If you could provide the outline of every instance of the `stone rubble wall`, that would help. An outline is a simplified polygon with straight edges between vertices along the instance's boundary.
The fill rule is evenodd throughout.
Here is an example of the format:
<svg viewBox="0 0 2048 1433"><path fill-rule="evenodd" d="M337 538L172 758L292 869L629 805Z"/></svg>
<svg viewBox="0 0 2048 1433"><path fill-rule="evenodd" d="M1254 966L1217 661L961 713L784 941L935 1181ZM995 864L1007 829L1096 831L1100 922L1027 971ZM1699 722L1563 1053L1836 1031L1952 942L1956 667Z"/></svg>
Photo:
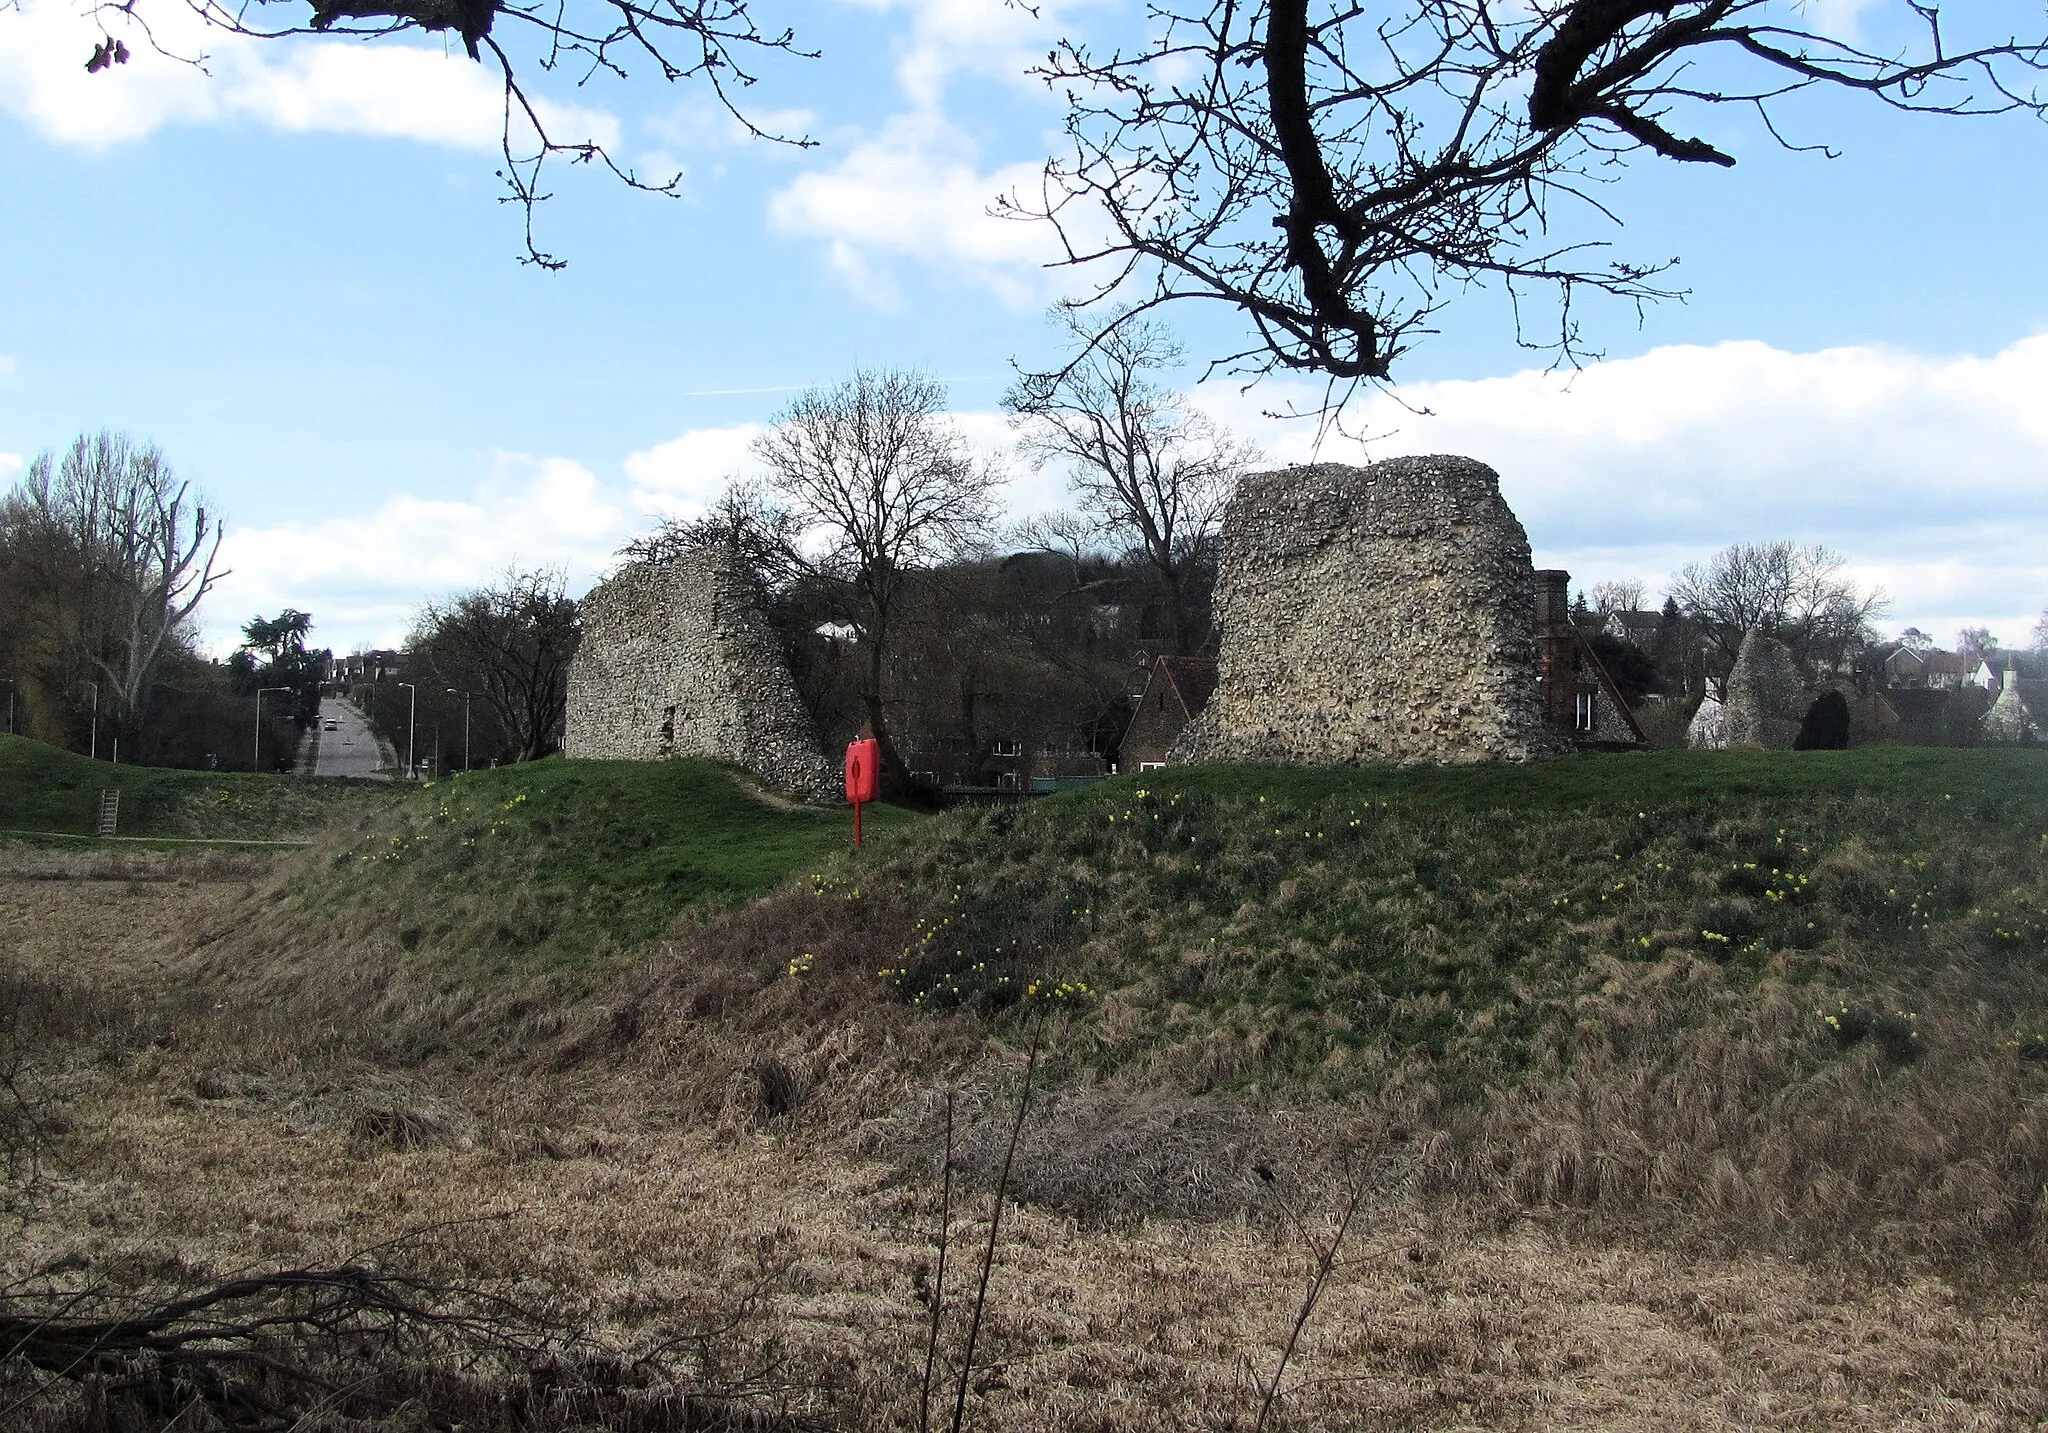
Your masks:
<svg viewBox="0 0 2048 1433"><path fill-rule="evenodd" d="M1569 749L1545 720L1533 627L1534 575L1526 532L1502 497L1494 470L1468 457L1396 458L1361 468L1326 463L1247 476L1226 509L1215 611L1222 631L1218 686L1209 704L1174 745L1175 761L1262 761L1322 764L1441 763L1532 759Z"/></svg>
<svg viewBox="0 0 2048 1433"><path fill-rule="evenodd" d="M2033 723L2013 677L2008 672L1998 697L1979 719L1982 738L1987 744L2016 745L2024 743L2031 733Z"/></svg>
<svg viewBox="0 0 2048 1433"><path fill-rule="evenodd" d="M1688 725L1686 736L1688 746L1695 749L1721 750L1727 748L1726 709L1721 700L1708 691L1701 701Z"/></svg>
<svg viewBox="0 0 2048 1433"><path fill-rule="evenodd" d="M1727 748L1791 750L1801 729L1805 714L1817 694L1804 681L1787 646L1753 628L1746 634L1726 683L1725 726Z"/></svg>
<svg viewBox="0 0 2048 1433"><path fill-rule="evenodd" d="M565 750L572 757L637 760L701 756L741 765L777 788L820 799L839 795L842 786L824 758L772 629L757 606L751 585L724 549L705 546L666 561L630 565L592 590L583 603L584 633L569 675Z"/></svg>

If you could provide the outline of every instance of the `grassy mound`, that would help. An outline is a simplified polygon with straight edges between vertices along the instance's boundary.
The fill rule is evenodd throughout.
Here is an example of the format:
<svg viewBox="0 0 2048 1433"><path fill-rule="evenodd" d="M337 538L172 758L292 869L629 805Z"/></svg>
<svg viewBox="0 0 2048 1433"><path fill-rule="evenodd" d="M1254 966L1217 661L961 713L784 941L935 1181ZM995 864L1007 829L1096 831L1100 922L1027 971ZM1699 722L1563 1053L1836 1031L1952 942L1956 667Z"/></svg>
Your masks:
<svg viewBox="0 0 2048 1433"><path fill-rule="evenodd" d="M310 838L338 814L381 807L398 795L387 784L268 774L204 772L112 764L24 738L0 735L0 830L93 837L103 789L120 790L118 835L130 838L241 840L294 840Z"/></svg>
<svg viewBox="0 0 2048 1433"><path fill-rule="evenodd" d="M707 1120L808 1120L821 1136L861 1135L905 1169L927 1168L941 1135L916 1091L966 1087L963 1171L1002 1132L1011 1056L1048 1008L1047 1093L1021 1147L1032 1194L1073 1213L1228 1210L1279 1140L1308 1160L1364 1148L1389 1174L1491 1220L1556 1207L1736 1244L2048 1268L2048 754L2027 750L1599 756L1523 768L1347 771L1216 767L1131 776L1032 804L923 818L883 811L868 850L846 850L846 814L772 808L715 765L546 762L413 792L299 856L208 946L207 967L247 1004L418 1060L453 1051L479 1068L636 1066Z"/></svg>
<svg viewBox="0 0 2048 1433"><path fill-rule="evenodd" d="M296 867L286 886L289 914L316 926L327 921L394 934L403 950L461 951L521 969L583 968L596 958L654 940L684 910L724 907L754 899L821 863L851 840L847 811L794 806L761 795L712 762L690 760L657 763L550 760L469 775L402 794L393 806L340 831L327 848ZM867 830L883 842L919 819L891 808L874 808Z"/></svg>
<svg viewBox="0 0 2048 1433"><path fill-rule="evenodd" d="M1563 761L1524 768L1340 771L1229 766L1148 773L1020 810L997 810L933 825L915 852L900 847L861 883L876 891L901 885L928 916L881 981L917 1004L999 1006L1037 985L1097 996L1097 1057L1111 1066L1154 1063L1203 1084L1305 1083L1336 1093L1374 1082L1389 1052L1462 1057L1493 1077L1545 1058L1569 1006L1623 972L1697 966L1721 985L1912 986L1959 972L2000 998L2021 1041L2044 1033L2040 961L2048 935L2048 754L1959 751L1746 754L1672 752Z"/></svg>

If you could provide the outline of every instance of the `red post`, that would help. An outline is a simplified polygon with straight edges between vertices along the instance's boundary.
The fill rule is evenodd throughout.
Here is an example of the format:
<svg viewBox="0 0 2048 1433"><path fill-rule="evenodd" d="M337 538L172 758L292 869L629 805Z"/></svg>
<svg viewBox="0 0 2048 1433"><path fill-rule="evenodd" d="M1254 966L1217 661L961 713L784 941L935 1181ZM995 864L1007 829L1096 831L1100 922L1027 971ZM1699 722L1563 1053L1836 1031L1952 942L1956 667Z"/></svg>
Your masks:
<svg viewBox="0 0 2048 1433"><path fill-rule="evenodd" d="M879 792L879 744L873 737L863 737L850 743L845 754L845 786L848 799L854 809L854 840L857 847L862 845L862 805L877 799Z"/></svg>

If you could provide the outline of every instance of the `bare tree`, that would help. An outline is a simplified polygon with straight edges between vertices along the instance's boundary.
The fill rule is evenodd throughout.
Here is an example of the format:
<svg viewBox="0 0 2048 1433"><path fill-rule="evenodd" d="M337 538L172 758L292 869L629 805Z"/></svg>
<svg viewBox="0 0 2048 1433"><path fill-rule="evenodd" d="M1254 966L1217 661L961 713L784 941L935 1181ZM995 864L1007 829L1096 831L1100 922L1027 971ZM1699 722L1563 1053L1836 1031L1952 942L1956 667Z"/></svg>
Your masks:
<svg viewBox="0 0 2048 1433"><path fill-rule="evenodd" d="M165 653L185 640L185 626L206 594L228 573L216 567L224 526L174 473L158 448L104 429L76 439L60 459L47 452L37 457L10 504L10 524L34 533L25 548L41 566L45 597L68 629L65 644L76 672L96 686L98 707L130 741L146 723L155 676Z"/></svg>
<svg viewBox="0 0 2048 1433"><path fill-rule="evenodd" d="M1780 103L1806 91L1847 91L1903 111L1950 115L2048 111L2035 76L2048 67L2048 36L2012 34L1983 6L1953 16L1935 0L1891 0L1862 24L1885 39L1865 47L1821 28L1813 8L1759 0L1562 0L1529 6L1493 0L1431 0L1311 7L1309 0L1156 0L1143 44L1104 54L1069 39L1054 49L1040 73L1069 102L1066 154L1049 166L1039 195L1012 197L1009 212L1054 221L1073 263L1098 266L1097 298L1142 296L1130 314L1183 297L1225 301L1248 315L1256 339L1219 363L1316 371L1340 379L1384 380L1453 294L1478 284L1503 284L1520 314L1531 290L1556 296L1557 329L1539 344L1569 359L1580 352L1574 299L1589 290L1638 304L1670 295L1657 280L1672 260L1612 257L1593 227L1619 218L1595 190L1640 156L1719 167L1736 161L1719 143L1687 134L1717 105L1756 111L1776 138Z"/></svg>
<svg viewBox="0 0 2048 1433"><path fill-rule="evenodd" d="M781 507L767 507L757 530L777 534L774 547L787 570L838 585L863 652L861 701L892 779L902 781L906 772L890 738L885 706L885 675L908 578L918 570L968 554L986 542L1002 477L974 455L945 414L944 386L925 376L909 372L861 370L848 382L802 393L780 414L773 429L755 442L754 454L768 472L767 491Z"/></svg>
<svg viewBox="0 0 2048 1433"><path fill-rule="evenodd" d="M1988 658L2000 648L1996 638L1987 627L1963 627L1957 634L1957 654L1976 659Z"/></svg>
<svg viewBox="0 0 2048 1433"><path fill-rule="evenodd" d="M1723 673L1732 665L1746 633L1753 628L1788 643L1798 661L1840 669L1874 639L1870 624L1887 605L1881 589L1863 590L1846 574L1844 558L1822 545L1803 546L1781 541L1724 548L1705 564L1689 564L1672 579L1671 594L1687 617L1697 624L1721 655Z"/></svg>
<svg viewBox="0 0 2048 1433"><path fill-rule="evenodd" d="M1070 312L1062 320L1079 349L1073 361L1057 372L1022 374L1003 400L1021 434L1021 449L1037 465L1064 465L1082 523L1045 523L1041 543L1075 546L1080 532L1140 551L1164 592L1170 639L1176 653L1193 653L1207 634L1192 612L1190 585L1197 567L1211 562L1225 502L1257 451L1188 406L1182 396L1156 382L1153 375L1179 366L1185 352L1166 329L1152 322L1109 323L1092 328Z"/></svg>
<svg viewBox="0 0 2048 1433"><path fill-rule="evenodd" d="M1599 582L1593 586L1590 595L1592 610L1603 615L1607 613L1644 610L1648 595L1647 585L1638 579L1623 579Z"/></svg>
<svg viewBox="0 0 2048 1433"><path fill-rule="evenodd" d="M2032 629L2031 638L2032 649L2037 652L2048 653L2048 608L2044 610Z"/></svg>
<svg viewBox="0 0 2048 1433"><path fill-rule="evenodd" d="M417 617L410 647L443 681L478 685L512 744L514 761L534 760L557 750L565 711L568 668L581 634L578 604L565 595L563 574L553 570L522 571L514 568L490 586L461 595L444 604L428 604Z"/></svg>

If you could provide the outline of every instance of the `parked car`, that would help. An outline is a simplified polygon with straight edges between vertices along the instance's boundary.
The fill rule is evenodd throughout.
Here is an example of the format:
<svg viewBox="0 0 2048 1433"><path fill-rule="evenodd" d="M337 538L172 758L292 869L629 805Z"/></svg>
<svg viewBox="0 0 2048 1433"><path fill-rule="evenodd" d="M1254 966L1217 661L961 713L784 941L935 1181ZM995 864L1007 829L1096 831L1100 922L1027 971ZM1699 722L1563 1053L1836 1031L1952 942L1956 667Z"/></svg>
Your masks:
<svg viewBox="0 0 2048 1433"><path fill-rule="evenodd" d="M323 730L328 731L337 731L339 726L338 719L330 718L325 720L323 726Z"/></svg>

